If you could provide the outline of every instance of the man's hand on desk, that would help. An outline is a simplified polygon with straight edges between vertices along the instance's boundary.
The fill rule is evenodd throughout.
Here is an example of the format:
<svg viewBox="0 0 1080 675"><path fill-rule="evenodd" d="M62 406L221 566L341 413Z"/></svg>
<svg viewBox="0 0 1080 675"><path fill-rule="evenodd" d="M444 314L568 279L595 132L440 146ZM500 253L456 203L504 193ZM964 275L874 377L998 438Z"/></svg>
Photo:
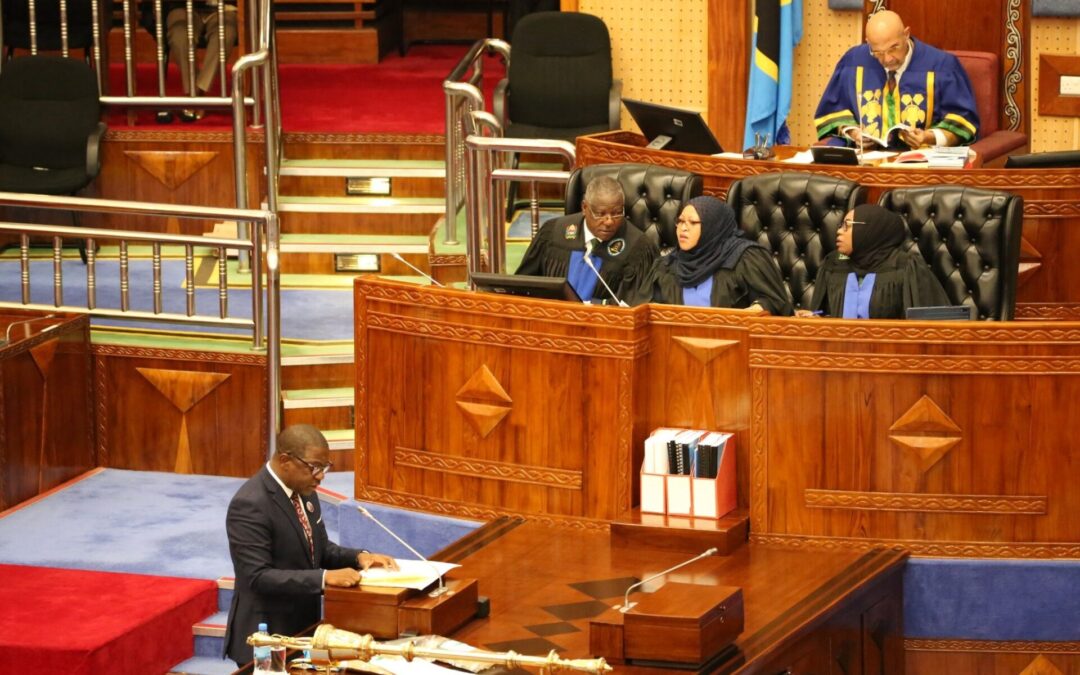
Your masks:
<svg viewBox="0 0 1080 675"><path fill-rule="evenodd" d="M361 576L360 571L352 568L343 568L341 569L329 570L325 571L324 582L327 587L351 587L355 586L359 583Z"/></svg>
<svg viewBox="0 0 1080 675"><path fill-rule="evenodd" d="M361 552L357 557L358 563L362 570L366 570L374 566L381 567L393 570L397 570L398 566L393 557L386 555L367 552Z"/></svg>
<svg viewBox="0 0 1080 675"><path fill-rule="evenodd" d="M857 145L861 145L863 150L869 150L880 146L873 140L866 136L858 129L852 128L847 134L848 138L854 141Z"/></svg>
<svg viewBox="0 0 1080 675"><path fill-rule="evenodd" d="M803 309L798 309L794 311L794 316L800 318L821 318L822 314L820 311L814 311Z"/></svg>
<svg viewBox="0 0 1080 675"><path fill-rule="evenodd" d="M914 128L908 131L901 131L899 135L902 141L915 150L925 145L936 145L937 141L934 134L928 130Z"/></svg>

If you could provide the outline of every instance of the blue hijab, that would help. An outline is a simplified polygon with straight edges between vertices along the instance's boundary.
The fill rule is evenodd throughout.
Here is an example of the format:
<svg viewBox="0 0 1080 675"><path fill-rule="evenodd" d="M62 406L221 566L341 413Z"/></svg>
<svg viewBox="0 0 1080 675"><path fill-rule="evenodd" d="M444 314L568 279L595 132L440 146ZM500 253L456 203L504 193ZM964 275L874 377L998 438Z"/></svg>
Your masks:
<svg viewBox="0 0 1080 675"><path fill-rule="evenodd" d="M696 286L722 268L732 269L747 249L758 244L743 237L737 225L734 212L727 204L711 196L699 196L688 201L684 206L693 206L701 221L701 235L695 247L685 252L678 248L669 255L667 260L682 287Z"/></svg>

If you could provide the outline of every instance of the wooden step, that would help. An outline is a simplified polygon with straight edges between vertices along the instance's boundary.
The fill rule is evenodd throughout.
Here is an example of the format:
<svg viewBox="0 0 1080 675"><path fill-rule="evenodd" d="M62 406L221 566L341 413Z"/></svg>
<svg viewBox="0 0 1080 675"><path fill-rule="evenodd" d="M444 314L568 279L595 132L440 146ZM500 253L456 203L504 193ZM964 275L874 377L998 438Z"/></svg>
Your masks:
<svg viewBox="0 0 1080 675"><path fill-rule="evenodd" d="M415 197L405 198L383 197L325 197L283 196L278 199L278 209L279 213L360 214L392 214L396 215L415 214L428 214L436 216L445 215L445 199L440 197Z"/></svg>
<svg viewBox="0 0 1080 675"><path fill-rule="evenodd" d="M353 450L355 443L355 429L335 429L333 430L323 430L322 433L327 440L331 451L338 451ZM338 468L336 461L334 469Z"/></svg>
<svg viewBox="0 0 1080 675"><path fill-rule="evenodd" d="M371 178L377 177L398 178L445 178L445 163L438 160L392 160L370 159L287 159L282 164L280 172L281 177L292 176L350 177Z"/></svg>
<svg viewBox="0 0 1080 675"><path fill-rule="evenodd" d="M355 396L354 387L333 387L335 388L311 389L288 389L282 391L282 405L285 410L295 409L348 407L354 404Z"/></svg>
<svg viewBox="0 0 1080 675"><path fill-rule="evenodd" d="M422 236L347 234L311 234L299 233L281 235L280 249L282 253L337 253L414 254L427 255L430 246L428 237Z"/></svg>

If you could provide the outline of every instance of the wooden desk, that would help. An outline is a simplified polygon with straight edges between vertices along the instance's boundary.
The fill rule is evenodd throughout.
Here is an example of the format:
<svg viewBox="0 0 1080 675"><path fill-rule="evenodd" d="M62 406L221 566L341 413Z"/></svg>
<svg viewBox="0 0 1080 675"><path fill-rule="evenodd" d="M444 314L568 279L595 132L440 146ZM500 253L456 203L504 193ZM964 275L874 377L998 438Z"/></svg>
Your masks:
<svg viewBox="0 0 1080 675"><path fill-rule="evenodd" d="M898 544L924 555L1036 558L1080 558L1080 492L1073 487L1076 453L1072 423L1080 414L1080 323L1066 322L942 323L769 318L738 311L651 305L629 309L581 306L410 285L363 277L356 282L356 497L466 517L517 515L570 528L607 530L609 520L630 514L645 435L660 425L735 431L740 504L749 507L752 540L828 550Z"/></svg>
<svg viewBox="0 0 1080 675"><path fill-rule="evenodd" d="M92 418L91 365L89 353L89 322L86 316L0 309L0 338L11 339L0 347L0 510L9 508L95 467Z"/></svg>
<svg viewBox="0 0 1080 675"><path fill-rule="evenodd" d="M693 171L703 176L705 193L723 197L732 181L751 175L789 171L811 172L854 180L869 188L871 202L876 202L882 192L895 188L942 184L960 184L1012 192L1024 197L1024 222L1020 272L1017 295L1017 319L1057 319L1080 320L1080 265L1072 263L1071 256L1080 250L1080 174L1073 169L1038 169L1024 170L986 169L917 169L882 166L850 167L719 158L645 148L646 142L642 136L627 131L614 131L578 138L576 146L578 165L633 162L661 165Z"/></svg>

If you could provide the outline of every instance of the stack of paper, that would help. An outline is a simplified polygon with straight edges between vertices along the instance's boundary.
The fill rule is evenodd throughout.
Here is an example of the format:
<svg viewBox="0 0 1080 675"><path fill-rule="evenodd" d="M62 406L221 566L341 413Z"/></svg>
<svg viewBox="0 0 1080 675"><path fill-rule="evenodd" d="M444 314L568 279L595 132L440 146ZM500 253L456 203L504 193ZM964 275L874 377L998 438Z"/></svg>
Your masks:
<svg viewBox="0 0 1080 675"><path fill-rule="evenodd" d="M440 576L459 566L456 564L434 561L396 559L399 569L395 570L379 567L373 567L361 573L361 586L399 588L407 588L422 590L436 582Z"/></svg>

